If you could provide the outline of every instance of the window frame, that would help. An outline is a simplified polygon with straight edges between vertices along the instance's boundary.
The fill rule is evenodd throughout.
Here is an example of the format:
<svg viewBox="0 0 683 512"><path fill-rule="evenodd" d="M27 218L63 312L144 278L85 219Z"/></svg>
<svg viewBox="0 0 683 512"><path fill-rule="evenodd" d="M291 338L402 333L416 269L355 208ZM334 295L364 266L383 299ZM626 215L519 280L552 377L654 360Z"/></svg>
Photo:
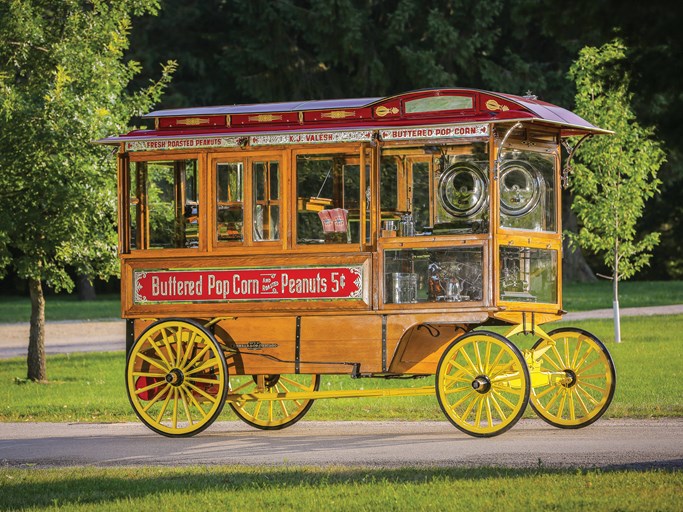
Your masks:
<svg viewBox="0 0 683 512"><path fill-rule="evenodd" d="M128 153L122 160L122 181L124 185L121 189L121 218L124 228L120 241L122 242L121 254L136 255L160 255L179 256L199 253L207 251L207 229L208 203L204 183L206 158L204 154L197 152L166 152L153 154L137 153ZM134 168L138 163L157 162L173 162L183 160L195 160L197 167L198 227L198 247L174 248L149 248L149 241L147 236L148 224L147 204L143 202L142 213L138 208L137 213L142 218L138 223L138 230L144 225L144 235L142 239L141 247L133 249L130 243L130 193L132 189L132 181L136 175ZM139 190L138 199L142 199Z"/></svg>
<svg viewBox="0 0 683 512"><path fill-rule="evenodd" d="M359 201L359 238L358 242L340 243L310 244L298 244L298 226L297 222L298 208L297 157L305 155L317 155L321 156L336 155L352 155L357 160L359 167L359 181L370 187L372 197L374 189L372 179L371 156L366 154L366 147L363 143L356 145L334 146L318 146L307 148L293 149L290 154L291 170L291 182L289 190L292 203L296 202L288 211L291 228L291 249L299 253L314 252L363 252L368 243L372 244L372 240L366 240L368 230L373 228L367 225L368 215L371 215L366 196L361 190Z"/></svg>

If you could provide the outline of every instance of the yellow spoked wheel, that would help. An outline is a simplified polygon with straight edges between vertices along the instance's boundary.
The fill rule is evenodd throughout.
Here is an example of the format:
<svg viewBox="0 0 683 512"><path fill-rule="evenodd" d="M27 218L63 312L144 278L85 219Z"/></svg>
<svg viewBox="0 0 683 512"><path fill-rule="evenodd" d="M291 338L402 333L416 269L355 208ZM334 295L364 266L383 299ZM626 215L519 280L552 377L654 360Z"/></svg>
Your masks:
<svg viewBox="0 0 683 512"><path fill-rule="evenodd" d="M504 337L495 333L484 331L475 331L464 335L453 342L442 355L436 374L436 392L439 405L450 422L465 433L478 437L489 437L501 434L511 428L523 414L529 398L530 389L528 367L520 351Z"/></svg>
<svg viewBox="0 0 683 512"><path fill-rule="evenodd" d="M128 396L135 412L142 422L156 432L169 437L185 437L195 435L209 426L221 412L227 392L227 365L220 346L206 329L192 321L171 319L156 322L143 332L130 351L126 367L126 379Z"/></svg>
<svg viewBox="0 0 683 512"><path fill-rule="evenodd" d="M254 427L265 430L278 430L290 426L302 418L308 411L315 400L302 398L293 399L281 398L277 400L231 400L231 396L247 395L257 393L273 394L306 393L319 390L320 375L292 374L284 374L282 375L256 375L234 376L230 377L230 394L227 402L241 420Z"/></svg>
<svg viewBox="0 0 683 512"><path fill-rule="evenodd" d="M534 371L532 380L533 388L530 398L530 403L534 411L544 420L554 426L562 428L579 428L589 425L598 419L606 410L612 401L616 384L616 374L613 361L606 347L597 337L583 330L572 328L561 328L548 333L555 343L546 349L548 342L541 339L534 345L533 350L544 350L539 360L540 368Z"/></svg>

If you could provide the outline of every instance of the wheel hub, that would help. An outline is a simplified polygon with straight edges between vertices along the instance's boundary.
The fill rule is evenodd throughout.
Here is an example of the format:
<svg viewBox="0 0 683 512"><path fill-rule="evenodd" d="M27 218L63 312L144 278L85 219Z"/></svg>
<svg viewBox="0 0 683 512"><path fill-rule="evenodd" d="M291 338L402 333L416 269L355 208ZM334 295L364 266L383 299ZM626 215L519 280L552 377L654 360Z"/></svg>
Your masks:
<svg viewBox="0 0 683 512"><path fill-rule="evenodd" d="M475 378L472 382L472 388L476 391L481 394L485 394L489 391L491 387L491 383L488 377L482 375Z"/></svg>
<svg viewBox="0 0 683 512"><path fill-rule="evenodd" d="M563 379L562 384L563 387L569 388L573 387L577 382L577 377L575 372L571 370L567 369L564 370L564 371L566 375L565 379Z"/></svg>
<svg viewBox="0 0 683 512"><path fill-rule="evenodd" d="M184 380L184 376L181 370L177 368L173 368L165 377L166 382L176 387L182 384Z"/></svg>

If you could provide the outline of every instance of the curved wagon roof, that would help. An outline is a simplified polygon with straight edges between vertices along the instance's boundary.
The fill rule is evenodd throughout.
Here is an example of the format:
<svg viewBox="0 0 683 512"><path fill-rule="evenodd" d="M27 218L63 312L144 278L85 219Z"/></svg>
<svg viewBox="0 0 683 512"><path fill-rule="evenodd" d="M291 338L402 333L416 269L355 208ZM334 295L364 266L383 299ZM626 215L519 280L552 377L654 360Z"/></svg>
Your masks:
<svg viewBox="0 0 683 512"><path fill-rule="evenodd" d="M153 129L134 130L124 135L108 137L97 142L112 144L129 141L163 138L193 138L207 136L244 136L272 134L330 132L346 130L383 130L392 128L427 127L431 126L520 122L559 127L561 137L599 133L612 133L595 126L568 110L532 97L463 88L433 88L414 91L387 97L301 101L170 109L154 111L142 117L155 121Z"/></svg>

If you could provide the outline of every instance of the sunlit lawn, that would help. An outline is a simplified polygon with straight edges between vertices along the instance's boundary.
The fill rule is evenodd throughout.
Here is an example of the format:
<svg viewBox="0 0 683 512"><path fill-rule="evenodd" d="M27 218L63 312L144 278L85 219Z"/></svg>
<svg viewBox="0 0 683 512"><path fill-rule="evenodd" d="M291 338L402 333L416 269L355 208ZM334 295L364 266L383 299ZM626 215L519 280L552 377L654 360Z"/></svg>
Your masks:
<svg viewBox="0 0 683 512"><path fill-rule="evenodd" d="M486 510L539 511L680 511L683 504L683 472L645 471L573 471L447 468L416 468L385 469L224 467L166 468L135 467L112 469L84 468L67 468L55 470L18 470L0 469L0 510L61 510L78 511L101 510L129 512L133 510L176 510L204 512L208 510L295 511L347 510L466 511Z"/></svg>

